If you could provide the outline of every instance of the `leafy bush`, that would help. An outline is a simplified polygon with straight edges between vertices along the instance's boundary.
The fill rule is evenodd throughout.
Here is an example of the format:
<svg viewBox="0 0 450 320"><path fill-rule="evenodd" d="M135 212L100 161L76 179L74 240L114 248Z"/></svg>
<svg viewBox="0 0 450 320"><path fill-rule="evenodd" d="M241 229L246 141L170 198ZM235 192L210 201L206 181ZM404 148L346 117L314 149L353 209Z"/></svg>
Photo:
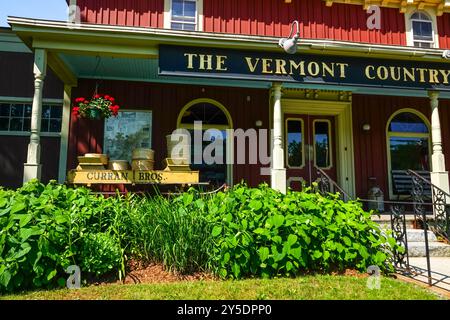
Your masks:
<svg viewBox="0 0 450 320"><path fill-rule="evenodd" d="M53 182L45 186L36 181L32 181L16 191L6 190L0 190L0 291L46 287L54 286L58 281L62 284L67 276L64 270L71 265L81 265L82 240L86 234L102 232L102 227L99 223L98 218L105 210L108 201L102 197L95 196L88 190L83 188L71 189Z"/></svg>
<svg viewBox="0 0 450 320"><path fill-rule="evenodd" d="M389 271L390 249L396 245L394 240L385 236L357 202L344 203L335 196L324 197L310 190L283 195L265 185L252 189L241 184L225 192L203 196L192 190L178 197L168 198L162 196L142 197L134 195L105 198L93 194L86 188L72 189L54 182L46 186L34 180L16 191L0 189L0 292L63 285L68 276L65 271L69 265L79 265L82 271L99 277L116 270L120 279L124 276L127 259L134 258L142 261L163 263L167 269L181 273L191 273L199 271L213 272L225 278L294 276L309 271L327 272L354 268L364 271L372 264Z"/></svg>
<svg viewBox="0 0 450 320"><path fill-rule="evenodd" d="M222 277L240 278L257 275L263 277L290 276L298 275L302 271L330 272L353 268L366 272L368 266L376 265L387 271L389 267L387 260L390 254L388 243L395 245L394 239L386 238L376 223L371 220L370 213L364 212L360 204L356 202L345 203L336 197L324 197L310 189L305 192L289 192L286 196L271 189L266 185L262 185L259 189L250 189L244 186L238 186L226 193L218 194L214 200L214 204L209 211L216 221L213 231L215 246L213 258L217 273Z"/></svg>
<svg viewBox="0 0 450 320"><path fill-rule="evenodd" d="M115 270L119 269L122 253L120 246L115 238L108 234L104 233L99 233L95 234L89 234L83 238L83 242L81 252L81 262L80 266L83 271L99 276Z"/></svg>

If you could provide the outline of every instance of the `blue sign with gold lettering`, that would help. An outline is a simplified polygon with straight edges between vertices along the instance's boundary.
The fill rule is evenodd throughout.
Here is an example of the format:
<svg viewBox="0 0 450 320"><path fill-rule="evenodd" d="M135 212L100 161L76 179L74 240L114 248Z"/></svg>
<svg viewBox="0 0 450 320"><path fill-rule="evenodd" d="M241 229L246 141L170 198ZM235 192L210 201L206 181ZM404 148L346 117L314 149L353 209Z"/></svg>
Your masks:
<svg viewBox="0 0 450 320"><path fill-rule="evenodd" d="M395 60L353 57L305 54L288 55L283 53L254 51L247 51L232 49L208 48L160 45L159 74L164 75L231 79L294 82L309 84L321 84L394 88L425 89L432 89L450 91L450 63L440 63L405 60Z"/></svg>

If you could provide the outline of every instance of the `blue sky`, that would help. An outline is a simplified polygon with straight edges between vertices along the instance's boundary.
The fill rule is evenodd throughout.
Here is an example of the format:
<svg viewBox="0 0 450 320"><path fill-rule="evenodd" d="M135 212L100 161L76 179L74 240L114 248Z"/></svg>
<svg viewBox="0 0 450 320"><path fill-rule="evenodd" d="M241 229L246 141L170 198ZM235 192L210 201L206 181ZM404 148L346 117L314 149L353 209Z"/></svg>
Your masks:
<svg viewBox="0 0 450 320"><path fill-rule="evenodd" d="M8 26L7 21L7 16L14 16L45 19L56 20L67 20L67 5L66 0L0 0L0 26Z"/></svg>

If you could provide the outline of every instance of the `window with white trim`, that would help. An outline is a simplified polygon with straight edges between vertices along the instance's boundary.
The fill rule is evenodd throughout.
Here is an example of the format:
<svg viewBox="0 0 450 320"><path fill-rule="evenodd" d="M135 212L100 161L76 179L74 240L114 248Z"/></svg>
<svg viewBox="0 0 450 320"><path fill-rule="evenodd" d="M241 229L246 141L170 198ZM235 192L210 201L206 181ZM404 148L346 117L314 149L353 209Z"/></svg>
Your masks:
<svg viewBox="0 0 450 320"><path fill-rule="evenodd" d="M415 47L426 48L434 48L434 31L433 20L425 13L420 11L415 13L410 17L411 23L411 27L413 35L413 43Z"/></svg>
<svg viewBox="0 0 450 320"><path fill-rule="evenodd" d="M197 0L171 0L171 29L193 31L197 30L198 18L198 13Z"/></svg>
<svg viewBox="0 0 450 320"><path fill-rule="evenodd" d="M29 103L0 103L0 132L30 132L31 122L32 105ZM44 104L42 107L41 132L46 133L60 133L62 125L62 106L58 105Z"/></svg>

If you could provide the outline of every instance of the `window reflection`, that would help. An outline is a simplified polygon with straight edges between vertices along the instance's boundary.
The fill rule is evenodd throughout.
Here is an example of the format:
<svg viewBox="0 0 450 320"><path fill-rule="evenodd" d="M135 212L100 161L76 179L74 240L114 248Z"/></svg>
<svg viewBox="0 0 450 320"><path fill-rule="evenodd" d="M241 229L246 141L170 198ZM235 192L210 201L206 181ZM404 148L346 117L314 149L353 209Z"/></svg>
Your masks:
<svg viewBox="0 0 450 320"><path fill-rule="evenodd" d="M316 166L320 168L329 168L331 165L331 158L330 135L330 123L327 121L314 121L314 134L315 162Z"/></svg>
<svg viewBox="0 0 450 320"><path fill-rule="evenodd" d="M303 135L302 120L287 120L287 139L288 147L287 145L288 159L288 165L291 167L303 167Z"/></svg>

